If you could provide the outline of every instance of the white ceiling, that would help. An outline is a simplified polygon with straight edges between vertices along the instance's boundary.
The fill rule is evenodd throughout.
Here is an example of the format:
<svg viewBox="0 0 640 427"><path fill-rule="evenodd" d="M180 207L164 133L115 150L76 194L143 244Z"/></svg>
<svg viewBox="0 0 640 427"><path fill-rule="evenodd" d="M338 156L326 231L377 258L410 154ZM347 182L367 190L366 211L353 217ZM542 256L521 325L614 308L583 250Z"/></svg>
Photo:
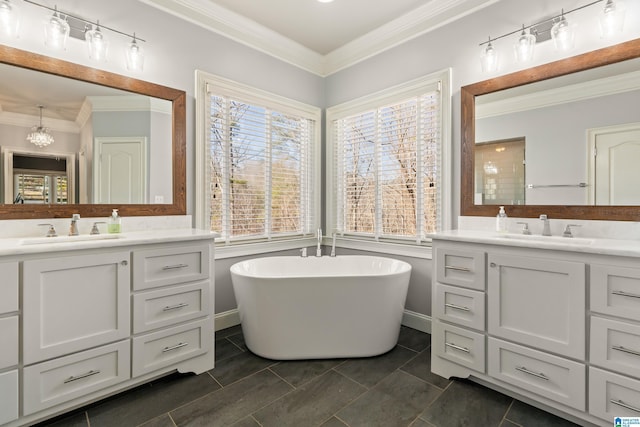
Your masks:
<svg viewBox="0 0 640 427"><path fill-rule="evenodd" d="M501 0L335 0L331 3L321 3L316 0L138 0L261 51L321 76L326 76L406 41L437 28Z"/></svg>
<svg viewBox="0 0 640 427"><path fill-rule="evenodd" d="M213 3L252 20L322 55L326 54L376 29L385 24L437 0L336 0L330 3L322 3L316 0L208 0Z"/></svg>

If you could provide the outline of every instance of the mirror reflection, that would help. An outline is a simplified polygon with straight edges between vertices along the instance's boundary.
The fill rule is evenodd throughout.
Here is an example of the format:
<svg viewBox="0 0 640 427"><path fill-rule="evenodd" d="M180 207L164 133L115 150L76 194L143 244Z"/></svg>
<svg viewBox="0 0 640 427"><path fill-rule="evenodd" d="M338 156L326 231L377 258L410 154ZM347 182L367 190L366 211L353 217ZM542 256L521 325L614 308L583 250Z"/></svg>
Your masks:
<svg viewBox="0 0 640 427"><path fill-rule="evenodd" d="M640 59L634 59L475 97L475 142L474 205L640 205L640 170L637 166L640 158Z"/></svg>
<svg viewBox="0 0 640 427"><path fill-rule="evenodd" d="M0 149L2 160L0 164L0 202L7 204L173 204L173 175L166 172L172 170L172 101L136 94L126 91L0 63ZM32 132L46 132L54 141L48 145L40 146L26 138Z"/></svg>

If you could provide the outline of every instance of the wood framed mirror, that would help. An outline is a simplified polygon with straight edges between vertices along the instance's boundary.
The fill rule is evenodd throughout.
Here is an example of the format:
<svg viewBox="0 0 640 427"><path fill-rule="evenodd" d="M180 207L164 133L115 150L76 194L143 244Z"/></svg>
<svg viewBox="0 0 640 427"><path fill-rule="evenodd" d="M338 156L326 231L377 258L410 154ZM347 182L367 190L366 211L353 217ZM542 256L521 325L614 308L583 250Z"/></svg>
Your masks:
<svg viewBox="0 0 640 427"><path fill-rule="evenodd" d="M167 151L161 155L171 160L171 177L167 184L170 188L170 202L165 203L161 201L140 203L132 202L97 204L92 202L73 204L45 203L39 204L0 204L0 219L60 218L65 217L70 218L73 213L78 213L83 217L102 217L109 216L113 208L117 208L122 216L186 215L186 95L183 91L136 79L33 53L6 46L0 44L0 63L19 68L25 72L29 70L38 72L108 88L113 88L131 95L143 95L154 101L168 101L167 114L171 113L169 122L165 127L170 136L165 135ZM154 144L153 138L149 138L148 145ZM149 162L154 161L152 156Z"/></svg>
<svg viewBox="0 0 640 427"><path fill-rule="evenodd" d="M483 141L476 139L476 120L477 98L484 95L491 95L510 89L520 89L528 85L540 82L547 83L552 79L569 77L578 73L596 69L614 64L629 64L631 60L634 67L638 70L637 64L640 57L640 38L627 42L502 76L466 86L461 89L461 216L496 216L498 209L497 204L483 203L476 188L476 144ZM557 201L549 204L519 204L499 203L504 204L509 215L514 217L535 218L544 213L553 218L592 220L612 220L637 221L640 217L640 205L622 204L599 205L587 201L583 204L562 203ZM586 162L585 156L565 156L565 162ZM640 123L640 111L635 107L636 122ZM585 189L589 186L582 182L572 186ZM523 181L530 189L536 186ZM547 153L549 157L555 153ZM556 141L560 145L563 141Z"/></svg>

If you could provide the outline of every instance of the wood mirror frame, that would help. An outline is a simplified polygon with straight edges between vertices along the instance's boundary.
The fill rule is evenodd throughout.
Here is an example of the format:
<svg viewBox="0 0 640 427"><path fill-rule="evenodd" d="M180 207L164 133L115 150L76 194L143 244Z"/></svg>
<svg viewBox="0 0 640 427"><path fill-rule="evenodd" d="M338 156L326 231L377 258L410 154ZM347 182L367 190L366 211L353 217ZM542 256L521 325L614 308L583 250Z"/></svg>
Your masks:
<svg viewBox="0 0 640 427"><path fill-rule="evenodd" d="M83 217L105 217L110 215L113 208L117 208L122 216L141 216L186 215L186 95L183 91L128 77L9 47L0 45L0 62L6 64L123 90L172 102L172 165L173 171L171 204L98 204L38 205L34 204L24 205L0 204L0 219L60 218L65 217L70 218L73 213L78 213Z"/></svg>
<svg viewBox="0 0 640 427"><path fill-rule="evenodd" d="M475 97L486 94L523 85L606 65L640 57L640 38L565 59L465 86L461 90L461 216L495 216L498 210L496 205L474 205ZM548 205L510 205L505 208L512 217L537 218L541 214L546 214L551 218L594 220L611 220L636 221L640 219L640 206L602 206L584 205L580 206Z"/></svg>

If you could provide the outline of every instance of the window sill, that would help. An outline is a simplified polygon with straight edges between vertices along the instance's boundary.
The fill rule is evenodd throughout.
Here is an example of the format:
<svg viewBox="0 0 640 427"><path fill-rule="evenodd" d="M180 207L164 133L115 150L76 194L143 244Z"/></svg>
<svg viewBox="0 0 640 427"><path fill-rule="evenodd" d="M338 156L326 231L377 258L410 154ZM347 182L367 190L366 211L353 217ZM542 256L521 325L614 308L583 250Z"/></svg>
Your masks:
<svg viewBox="0 0 640 427"><path fill-rule="evenodd" d="M383 254L404 256L422 259L432 259L432 247L425 245L408 244L385 242L343 238L338 238L336 242L336 247L339 248L358 250ZM325 238L324 244L330 246L331 244L331 238Z"/></svg>
<svg viewBox="0 0 640 427"><path fill-rule="evenodd" d="M317 240L313 237L295 239L238 244L225 246L216 246L215 253L215 259L224 259L255 255L266 253L292 250L306 247L308 248L315 247ZM342 248L376 253L384 255L395 255L421 259L432 259L432 246L362 240L358 239L338 238L335 245L338 249ZM328 255L332 241L331 237L324 237L322 244L325 248L323 253Z"/></svg>
<svg viewBox="0 0 640 427"><path fill-rule="evenodd" d="M303 238L248 243L241 243L229 245L216 245L215 252L215 259L223 259L262 254L265 253L291 250L315 246L317 241L315 237L307 237Z"/></svg>

